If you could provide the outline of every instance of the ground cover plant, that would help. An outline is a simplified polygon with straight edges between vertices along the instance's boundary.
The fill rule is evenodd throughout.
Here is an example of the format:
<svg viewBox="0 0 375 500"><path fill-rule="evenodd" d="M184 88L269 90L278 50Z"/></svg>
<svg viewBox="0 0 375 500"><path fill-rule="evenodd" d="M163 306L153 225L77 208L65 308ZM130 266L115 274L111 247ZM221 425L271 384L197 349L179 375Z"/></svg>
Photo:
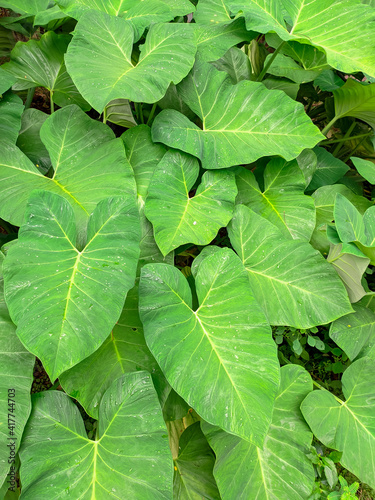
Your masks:
<svg viewBox="0 0 375 500"><path fill-rule="evenodd" d="M373 269L375 262L375 136L375 3L356 0L111 0L6 0L0 2L0 226L1 230L0 365L0 497L7 499L171 499L276 500L375 498L375 291Z"/></svg>

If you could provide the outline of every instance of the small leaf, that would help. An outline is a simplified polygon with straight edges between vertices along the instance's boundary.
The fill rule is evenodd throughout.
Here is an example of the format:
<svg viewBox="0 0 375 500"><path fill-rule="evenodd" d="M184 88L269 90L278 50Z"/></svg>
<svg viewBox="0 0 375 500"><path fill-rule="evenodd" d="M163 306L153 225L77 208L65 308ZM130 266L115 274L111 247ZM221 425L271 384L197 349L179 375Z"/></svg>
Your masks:
<svg viewBox="0 0 375 500"><path fill-rule="evenodd" d="M354 165L359 173L363 177L371 184L375 184L375 164L371 161L360 158L355 157L351 157L351 159Z"/></svg>

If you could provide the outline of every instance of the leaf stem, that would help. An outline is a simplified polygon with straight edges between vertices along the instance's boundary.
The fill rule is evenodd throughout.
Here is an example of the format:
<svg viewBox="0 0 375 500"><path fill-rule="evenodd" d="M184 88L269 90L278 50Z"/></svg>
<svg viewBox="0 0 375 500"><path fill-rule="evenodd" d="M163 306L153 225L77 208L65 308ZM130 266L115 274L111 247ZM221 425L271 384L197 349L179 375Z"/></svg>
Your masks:
<svg viewBox="0 0 375 500"><path fill-rule="evenodd" d="M347 140L350 136L351 132L352 132L356 125L356 121L354 120L345 134L343 138ZM337 155L343 145L343 142L339 142L341 143L338 143L332 154L335 156Z"/></svg>
<svg viewBox="0 0 375 500"><path fill-rule="evenodd" d="M28 89L27 97L25 103L25 110L30 108L35 92L36 87L33 87Z"/></svg>
<svg viewBox="0 0 375 500"><path fill-rule="evenodd" d="M155 113L156 107L157 107L157 103L155 102L152 107L146 124L147 124L148 126L151 121Z"/></svg>
<svg viewBox="0 0 375 500"><path fill-rule="evenodd" d="M332 140L324 140L319 144L322 145L328 145L336 143L343 142L347 140L346 136L342 137L343 138ZM373 131L370 131L370 132L362 134L357 135L350 137L350 140L358 139L360 138L364 138L368 136L373 135Z"/></svg>
<svg viewBox="0 0 375 500"><path fill-rule="evenodd" d="M107 118L107 108L105 107L103 111L103 118L102 120L104 124L106 124Z"/></svg>
<svg viewBox="0 0 375 500"><path fill-rule="evenodd" d="M350 153L345 159L346 160L341 160L345 162L349 160L350 158L357 150L364 141L365 139L365 137L363 137L362 140L361 139ZM353 139L353 137L350 138Z"/></svg>
<svg viewBox="0 0 375 500"><path fill-rule="evenodd" d="M53 95L53 91L50 91L50 111L52 115L54 112L54 106Z"/></svg>
<svg viewBox="0 0 375 500"><path fill-rule="evenodd" d="M314 385L321 390L325 391L330 393L336 400L337 401L342 405L345 403L342 400L336 396L330 391L328 390L324 387L314 380L312 380L313 384Z"/></svg>
<svg viewBox="0 0 375 500"><path fill-rule="evenodd" d="M276 56L279 52L285 43L285 41L283 41L272 54L267 63L268 64L265 64L261 72L258 76L256 80L257 82L261 82L274 60Z"/></svg>
<svg viewBox="0 0 375 500"><path fill-rule="evenodd" d="M326 135L334 123L337 121L338 117L334 116L334 117L326 126L322 131L322 134L325 135Z"/></svg>
<svg viewBox="0 0 375 500"><path fill-rule="evenodd" d="M135 105L135 109L137 117L138 124L139 123L145 124L144 123L144 121L142 109L142 104L140 103L134 103Z"/></svg>

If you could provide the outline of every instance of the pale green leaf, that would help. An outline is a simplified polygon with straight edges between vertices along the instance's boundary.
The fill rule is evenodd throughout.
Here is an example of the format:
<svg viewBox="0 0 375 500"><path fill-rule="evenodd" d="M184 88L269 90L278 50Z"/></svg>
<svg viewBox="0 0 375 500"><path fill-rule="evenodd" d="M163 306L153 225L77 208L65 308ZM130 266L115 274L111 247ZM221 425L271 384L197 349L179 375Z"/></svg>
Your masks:
<svg viewBox="0 0 375 500"><path fill-rule="evenodd" d="M276 398L272 422L263 447L259 448L236 436L227 433L217 427L203 423L202 428L215 452L217 458L214 470L214 475L217 481L222 500L244 499L249 500L302 500L307 499L313 487L314 475L312 464L306 455L309 451L312 439L312 435L303 419L299 408L302 401L312 389L312 383L309 375L302 367L295 365L286 365L281 370L281 378L280 387Z"/></svg>
<svg viewBox="0 0 375 500"><path fill-rule="evenodd" d="M371 161L360 158L355 157L351 157L351 159L359 174L363 177L371 184L375 184L375 164Z"/></svg>
<svg viewBox="0 0 375 500"><path fill-rule="evenodd" d="M199 165L197 159L183 153L175 151L168 151L156 168L148 189L148 194L145 207L145 214L153 225L155 239L163 255L183 244L190 243L198 245L207 245L212 241L221 227L226 227L232 216L237 189L233 172L224 171L209 171L204 173L193 198L189 194L199 176Z"/></svg>
<svg viewBox="0 0 375 500"><path fill-rule="evenodd" d="M292 240L285 238L275 226L245 206L241 205L236 207L234 216L228 227L229 234L232 245L242 260L248 272L249 281L255 297L263 309L271 325L288 325L300 328L309 328L313 326L328 323L352 311L344 286L331 265L315 250L306 242Z"/></svg>
<svg viewBox="0 0 375 500"><path fill-rule="evenodd" d="M270 423L274 399L277 390L279 371L275 344L272 339L269 327L264 316L252 295L245 270L236 255L228 248L211 247L193 266L196 290L200 306L196 311L192 310L192 295L187 281L176 268L162 264L147 265L142 268L140 288L140 315L144 326L146 341L171 386L207 421L258 445L262 444Z"/></svg>
<svg viewBox="0 0 375 500"><path fill-rule="evenodd" d="M375 84L363 84L349 77L345 84L341 87L333 91L335 108L335 115L336 119L342 118L347 116L357 118L369 124L373 128L375 128Z"/></svg>
<svg viewBox="0 0 375 500"><path fill-rule="evenodd" d="M82 419L78 409L66 394L58 391L45 391L34 396L33 409L24 437L20 454L22 465L21 469L22 495L25 500L30 500L68 496L75 499L80 498L102 500L110 498L153 500L170 500L172 492L172 459L165 435L166 431L157 397L149 374L143 372L126 374L116 380L105 393L100 403L98 435L95 440L88 439ZM39 451L35 453L36 445Z"/></svg>
<svg viewBox="0 0 375 500"><path fill-rule="evenodd" d="M267 72L272 75L280 77L285 77L294 82L300 84L312 81L320 74L320 70L311 70L305 69L290 57L289 57L281 53L277 54ZM272 56L270 53L265 60L265 65L267 64Z"/></svg>
<svg viewBox="0 0 375 500"><path fill-rule="evenodd" d="M212 62L215 68L221 71L225 71L230 77L233 84L235 84L243 80L251 80L251 67L249 58L244 51L235 47L231 47L225 54L225 55L216 61Z"/></svg>
<svg viewBox="0 0 375 500"><path fill-rule="evenodd" d="M111 122L123 127L128 128L133 127L137 125L132 112L129 101L126 99L115 99L108 103L104 110L107 121Z"/></svg>
<svg viewBox="0 0 375 500"><path fill-rule="evenodd" d="M226 2L223 0L199 0L196 10L194 14L194 19L197 24L206 25L213 25L221 23L227 23L232 20L229 9L226 5Z"/></svg>
<svg viewBox="0 0 375 500"><path fill-rule="evenodd" d="M48 374L53 381L63 372L81 361L94 352L108 336L119 317L128 291L134 284L139 254L140 231L138 211L134 199L117 197L101 200L88 221L87 244L80 253L75 246L77 235L73 209L65 199L58 195L45 191L35 191L30 197L26 215L26 223L21 227L17 244L12 246L8 251L4 266L5 295L12 319L17 325L17 335L28 350L40 358Z"/></svg>
<svg viewBox="0 0 375 500"><path fill-rule="evenodd" d="M342 401L327 391L323 390L314 391L308 395L301 405L303 415L316 437L326 446L343 452L339 463L354 474L362 481L375 488L375 393L373 381L375 375L373 359L364 357L358 360L348 367L342 378L343 392L346 402Z"/></svg>

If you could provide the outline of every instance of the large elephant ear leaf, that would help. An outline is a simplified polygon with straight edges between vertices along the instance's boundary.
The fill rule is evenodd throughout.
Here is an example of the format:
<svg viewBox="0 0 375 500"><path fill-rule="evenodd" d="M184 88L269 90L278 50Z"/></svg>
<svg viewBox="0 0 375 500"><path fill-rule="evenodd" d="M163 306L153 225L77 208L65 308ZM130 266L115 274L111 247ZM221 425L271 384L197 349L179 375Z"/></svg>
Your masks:
<svg viewBox="0 0 375 500"><path fill-rule="evenodd" d="M0 405L3 410L0 414L0 487L5 480L11 465L16 465L8 462L11 451L17 452L20 444L24 428L31 410L30 390L33 379L33 369L35 361L35 357L27 351L16 336L16 328L11 320L4 299L2 269L4 255L0 252L0 378ZM8 445L14 444L14 449Z"/></svg>
<svg viewBox="0 0 375 500"><path fill-rule="evenodd" d="M99 201L110 196L135 196L135 185L133 172L126 158L122 141L116 138L109 127L92 119L76 106L72 105L58 110L45 120L41 128L41 138L50 156L54 171L52 178L44 177L29 159L17 147L10 145L3 147L0 163L0 176L3 192L0 202L0 217L19 227L23 223L26 204L30 194L35 188L54 192L69 200L77 217L78 229L83 241L88 218Z"/></svg>
<svg viewBox="0 0 375 500"><path fill-rule="evenodd" d="M213 240L220 228L227 225L232 216L237 191L234 174L228 171L209 171L204 173L194 196L190 198L190 193L199 175L199 165L197 159L177 151L168 151L157 167L151 180L145 207L145 215L153 223L155 239L161 251L164 255L183 244L190 243L200 245L207 245Z"/></svg>
<svg viewBox="0 0 375 500"><path fill-rule="evenodd" d="M16 143L19 131L21 127L21 118L24 108L22 101L19 96L8 91L4 96L0 97L0 134L3 141L8 141L13 144Z"/></svg>
<svg viewBox="0 0 375 500"><path fill-rule="evenodd" d="M146 341L168 381L176 391L207 421L258 445L262 444L271 420L274 398L278 387L279 369L275 347L269 327L264 316L252 295L245 270L237 256L229 248L215 249L200 255L199 262L193 268L196 290L200 306L196 311L192 310L192 295L187 281L180 271L165 264L149 264L142 268L140 287L140 315L144 327Z"/></svg>
<svg viewBox="0 0 375 500"><path fill-rule="evenodd" d="M362 71L375 77L375 28L374 24L375 14L374 9L370 6L362 4L356 0L343 0L327 3L323 0L313 0L309 2L302 0L273 1L249 0L226 0L225 5L234 14L240 13L245 16L247 28L263 33L276 32L283 41L294 40L313 45L325 51L328 64L346 73ZM371 41L367 51L363 51L363 44ZM284 21L284 15L288 22Z"/></svg>
<svg viewBox="0 0 375 500"><path fill-rule="evenodd" d="M274 225L244 205L238 205L235 210L234 216L228 227L231 243L243 262L248 273L250 284L255 297L263 309L272 325L289 325L299 328L308 328L318 324L325 324L353 311L350 304L345 288L332 266L315 250L306 242L292 240L285 238Z"/></svg>
<svg viewBox="0 0 375 500"><path fill-rule="evenodd" d="M73 498L109 498L120 498L156 500L170 500L172 492L173 465L160 406L149 374L142 372L125 374L111 384L101 400L99 412L99 432L96 440L88 440L82 419L78 409L67 395L58 391L45 391L34 396L33 409L25 434L20 452L22 466L21 470L22 494L25 500L33 500L37 498L60 498L67 495ZM34 452L37 445L39 453Z"/></svg>
<svg viewBox="0 0 375 500"><path fill-rule="evenodd" d="M195 35L189 27L181 24L167 24L159 23L151 26L146 38L145 44L140 47L140 55L138 63L134 66L131 56L134 39L134 29L129 21L100 12L88 11L82 16L75 29L73 39L69 46L66 57L67 68L81 94L100 114L112 99L123 98L138 102L153 103L162 98L171 82L178 83L187 75L193 65L196 48ZM100 31L101 37L96 36Z"/></svg>
<svg viewBox="0 0 375 500"><path fill-rule="evenodd" d="M110 333L122 310L127 292L134 284L139 253L140 230L138 209L133 198L126 200L120 197L108 198L100 202L89 219L86 246L80 253L75 246L77 235L73 210L67 201L58 195L44 191L36 191L31 195L26 216L26 223L21 227L17 244L9 249L4 265L5 295L12 319L17 325L17 334L28 350L40 358L52 381L63 372L93 353Z"/></svg>
<svg viewBox="0 0 375 500"><path fill-rule="evenodd" d="M314 147L323 137L319 130L307 116L301 104L293 101L281 91L270 91L263 84L249 81L242 81L233 86L230 77L210 64L198 59L192 71L177 88L184 102L202 119L202 129L176 110L164 110L155 118L152 128L153 140L158 141L189 153L201 159L204 168L209 169L229 167L234 165L250 163L263 156L270 155L279 155L290 161L300 154L303 149Z"/></svg>
<svg viewBox="0 0 375 500"><path fill-rule="evenodd" d="M362 481L375 488L375 391L373 382L375 377L374 360L364 356L349 366L342 377L343 393L346 398L345 402L326 390L317 390L310 393L302 403L301 408L303 415L316 437L326 446L343 452L340 463L354 474Z"/></svg>
<svg viewBox="0 0 375 500"><path fill-rule="evenodd" d="M301 402L312 389L312 382L310 376L302 367L295 365L287 365L281 368L281 374L280 387L276 398L272 422L263 447L259 448L248 442L204 422L202 428L216 455L214 474L223 500L231 500L235 498L245 498L249 500L266 499L289 500L299 500L307 498L311 492L314 481L314 473L312 464L305 454L309 452L312 436L303 418L300 409Z"/></svg>

